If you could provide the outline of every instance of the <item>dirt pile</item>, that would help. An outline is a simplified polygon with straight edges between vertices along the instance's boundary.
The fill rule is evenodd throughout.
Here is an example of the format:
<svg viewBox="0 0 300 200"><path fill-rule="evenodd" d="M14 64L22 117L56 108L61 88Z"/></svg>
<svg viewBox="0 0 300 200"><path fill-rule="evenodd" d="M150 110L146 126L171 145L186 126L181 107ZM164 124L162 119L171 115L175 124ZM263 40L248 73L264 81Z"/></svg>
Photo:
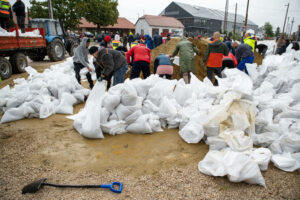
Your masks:
<svg viewBox="0 0 300 200"><path fill-rule="evenodd" d="M196 68L195 75L201 80L205 79L206 73L206 67L202 66L202 62L204 54L209 43L210 42L206 39L200 39L200 40L189 38L188 40L192 42L199 50L200 52L200 56L196 55L195 58L195 64ZM168 55L172 54L176 47L176 45L182 40L179 38L173 38L168 42L163 44L156 48L152 50L151 51L151 59L150 70L153 75L154 63L155 59L159 54L163 53ZM180 79L180 67L176 65L174 65L174 72L172 78L173 79ZM262 63L263 58L259 53L255 52L255 61L253 61L259 65L263 64ZM131 71L130 69L125 76L125 79L130 77ZM139 77L143 78L142 72Z"/></svg>

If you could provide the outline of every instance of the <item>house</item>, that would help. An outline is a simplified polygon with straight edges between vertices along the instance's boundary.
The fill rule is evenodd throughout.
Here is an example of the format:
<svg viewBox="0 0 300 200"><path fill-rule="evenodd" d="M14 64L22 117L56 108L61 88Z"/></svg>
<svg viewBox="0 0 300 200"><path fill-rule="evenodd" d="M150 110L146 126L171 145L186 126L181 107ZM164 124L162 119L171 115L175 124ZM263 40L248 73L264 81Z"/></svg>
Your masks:
<svg viewBox="0 0 300 200"><path fill-rule="evenodd" d="M172 2L159 14L162 16L166 16L173 17L177 19L182 22L185 27L185 31L190 33L197 34L208 34L210 35L217 31L219 31L223 29L224 20L224 16L225 12L223 11L197 6L193 6L188 4L177 2ZM236 34L243 31L245 17L241 15L237 14L236 19ZM226 28L227 32L232 32L234 28L234 24L235 14L233 13L228 13L227 26ZM256 31L258 30L258 25L248 19L247 29L252 29Z"/></svg>
<svg viewBox="0 0 300 200"><path fill-rule="evenodd" d="M134 34L135 28L134 24L130 22L130 21L123 17L119 17L117 21L117 23L112 26L111 25L107 26L101 26L99 30L107 32L106 31L115 33L118 32L122 37L123 35L124 34L129 34L129 32L133 32ZM86 32L88 31L94 33L97 31L97 25L93 23L89 22L84 18L83 17L80 21L79 30L82 32Z"/></svg>
<svg viewBox="0 0 300 200"><path fill-rule="evenodd" d="M136 29L135 29L137 34L138 33L142 35L147 34L151 36L151 37L157 32L160 34L166 35L168 33L173 33L180 36L183 34L184 26L180 21L173 17L159 16L148 15L144 15L138 19L135 25Z"/></svg>

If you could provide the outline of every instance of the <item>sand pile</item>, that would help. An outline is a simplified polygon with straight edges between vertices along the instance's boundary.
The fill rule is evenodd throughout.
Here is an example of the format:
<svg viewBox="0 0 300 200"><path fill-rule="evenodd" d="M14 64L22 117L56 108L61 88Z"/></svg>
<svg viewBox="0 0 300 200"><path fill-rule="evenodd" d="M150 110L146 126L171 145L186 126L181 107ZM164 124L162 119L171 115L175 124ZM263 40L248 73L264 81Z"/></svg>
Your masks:
<svg viewBox="0 0 300 200"><path fill-rule="evenodd" d="M209 43L210 42L206 39L200 39L200 40L189 38L188 40L192 42L200 51L200 56L196 55L195 58L196 73L195 75L201 80L205 79L206 73L206 67L202 66L202 60L207 47ZM176 45L182 40L179 38L173 38L168 42L163 44L156 48L152 50L151 51L151 62L150 67L151 73L153 73L155 57L156 58L159 54L163 53L168 55L172 54L176 47ZM173 79L180 79L180 67L176 65L174 65L174 72L172 78ZM262 63L263 58L259 53L255 52L255 61L253 61L259 65L263 64ZM131 70L125 75L125 79L130 77L131 71ZM140 76L142 79L143 77L142 72Z"/></svg>

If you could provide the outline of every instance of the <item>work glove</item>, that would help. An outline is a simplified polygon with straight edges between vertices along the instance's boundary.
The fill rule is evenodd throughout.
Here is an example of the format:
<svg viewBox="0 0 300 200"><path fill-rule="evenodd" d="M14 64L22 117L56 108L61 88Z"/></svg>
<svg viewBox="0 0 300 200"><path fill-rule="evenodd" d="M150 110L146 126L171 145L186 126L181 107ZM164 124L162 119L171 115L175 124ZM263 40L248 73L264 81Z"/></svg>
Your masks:
<svg viewBox="0 0 300 200"><path fill-rule="evenodd" d="M101 82L103 79L101 76L98 78L98 82Z"/></svg>

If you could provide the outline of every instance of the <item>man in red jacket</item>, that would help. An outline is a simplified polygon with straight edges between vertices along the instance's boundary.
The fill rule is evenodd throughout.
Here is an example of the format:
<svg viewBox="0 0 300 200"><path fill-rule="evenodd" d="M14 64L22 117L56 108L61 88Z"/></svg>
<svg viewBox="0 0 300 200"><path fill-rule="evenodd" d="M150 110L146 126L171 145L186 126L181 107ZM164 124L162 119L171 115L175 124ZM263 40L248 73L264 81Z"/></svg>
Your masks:
<svg viewBox="0 0 300 200"><path fill-rule="evenodd" d="M150 66L151 58L150 49L148 49L144 43L145 42L141 40L141 43L133 47L128 51L126 55L127 59L127 63L131 63L132 60L132 69L130 77L130 79L138 78L139 76L141 71L142 71L144 79L146 79L149 75L150 77Z"/></svg>

